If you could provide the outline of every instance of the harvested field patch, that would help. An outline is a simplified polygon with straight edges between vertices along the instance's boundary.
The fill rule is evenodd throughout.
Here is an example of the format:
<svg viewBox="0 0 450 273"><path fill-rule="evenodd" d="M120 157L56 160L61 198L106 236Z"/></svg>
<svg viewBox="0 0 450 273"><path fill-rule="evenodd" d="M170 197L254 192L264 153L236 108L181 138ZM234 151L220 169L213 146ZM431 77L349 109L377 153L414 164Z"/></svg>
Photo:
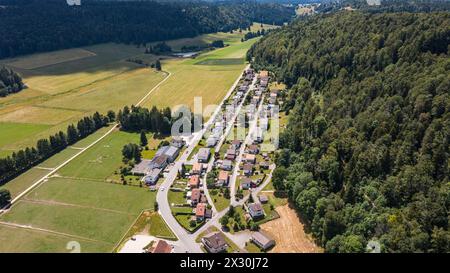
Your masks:
<svg viewBox="0 0 450 273"><path fill-rule="evenodd" d="M315 245L315 244L309 235L305 233L304 227L294 209L289 207L289 205L286 205L275 208L280 216L278 219L265 223L260 226L261 230L268 233L271 237L275 239L276 243L275 247L269 251L271 252L278 253L315 253L322 252L321 248Z"/></svg>

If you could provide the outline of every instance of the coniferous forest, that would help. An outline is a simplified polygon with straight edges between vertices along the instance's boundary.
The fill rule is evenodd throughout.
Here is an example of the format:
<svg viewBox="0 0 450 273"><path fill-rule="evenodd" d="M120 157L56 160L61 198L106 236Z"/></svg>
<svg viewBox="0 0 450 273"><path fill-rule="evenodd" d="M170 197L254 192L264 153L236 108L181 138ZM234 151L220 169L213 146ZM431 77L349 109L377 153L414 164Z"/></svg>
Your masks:
<svg viewBox="0 0 450 273"><path fill-rule="evenodd" d="M295 14L294 9L277 4L249 2L222 2L216 3L198 2L194 3L186 2L178 2L160 3L152 1L115 1L83 0L81 6L68 6L64 0L0 0L0 58L12 57L19 55L76 47L108 42L114 42L141 45L149 42L188 37L193 37L199 34L221 31L229 31L239 28L247 28L254 21L280 25L290 20Z"/></svg>
<svg viewBox="0 0 450 273"><path fill-rule="evenodd" d="M22 78L15 72L5 67L1 67L3 68L0 68L0 97L4 97L12 93L16 93L20 91L24 88L24 83L22 82Z"/></svg>
<svg viewBox="0 0 450 273"><path fill-rule="evenodd" d="M450 202L449 155L450 139L450 13L387 13L339 12L334 14L320 15L300 20L266 36L250 50L248 57L253 58L255 68L269 68L277 79L288 84L289 94L283 106L290 114L288 126L280 137L281 149L277 157L273 183L277 190L285 190L298 211L307 222L316 240L329 252L364 252L369 241L377 240L383 252L450 252L449 216Z"/></svg>

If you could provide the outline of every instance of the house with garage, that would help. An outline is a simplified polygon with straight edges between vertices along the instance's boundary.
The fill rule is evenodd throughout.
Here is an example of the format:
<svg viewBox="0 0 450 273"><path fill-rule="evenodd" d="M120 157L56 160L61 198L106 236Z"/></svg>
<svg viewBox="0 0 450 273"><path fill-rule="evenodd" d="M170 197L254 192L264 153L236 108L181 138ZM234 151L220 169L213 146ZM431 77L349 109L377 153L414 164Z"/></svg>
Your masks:
<svg viewBox="0 0 450 273"><path fill-rule="evenodd" d="M249 177L245 177L241 179L240 184L240 189L245 190L247 190L252 188L256 185L255 184L252 179L248 178Z"/></svg>
<svg viewBox="0 0 450 273"><path fill-rule="evenodd" d="M243 172L245 176L249 176L253 175L254 165L249 163L247 163L243 165Z"/></svg>
<svg viewBox="0 0 450 273"><path fill-rule="evenodd" d="M229 179L229 172L227 171L221 170L219 173L217 183L216 181L216 186L219 187L220 187L228 185Z"/></svg>
<svg viewBox="0 0 450 273"><path fill-rule="evenodd" d="M256 160L256 158L255 154L246 153L244 154L243 155L243 161L244 163L248 163L255 164Z"/></svg>
<svg viewBox="0 0 450 273"><path fill-rule="evenodd" d="M233 167L233 164L231 160L224 159L222 162L221 167L219 167L223 170L227 171L231 171Z"/></svg>
<svg viewBox="0 0 450 273"><path fill-rule="evenodd" d="M202 243L206 250L210 253L215 253L226 252L228 246L223 235L219 232L216 232L205 236L201 239Z"/></svg>
<svg viewBox="0 0 450 273"><path fill-rule="evenodd" d="M258 219L264 217L264 210L261 204L262 203L253 203L246 205L247 209L247 211L253 219Z"/></svg>
<svg viewBox="0 0 450 273"><path fill-rule="evenodd" d="M254 243L263 250L267 250L275 245L275 240L273 239L265 233L259 231L257 232L253 232L251 236L251 241Z"/></svg>
<svg viewBox="0 0 450 273"><path fill-rule="evenodd" d="M198 175L202 174L203 170L203 164L198 162L195 162L193 165L191 172L192 175Z"/></svg>
<svg viewBox="0 0 450 273"><path fill-rule="evenodd" d="M197 159L199 163L207 163L210 157L210 149L208 148L200 148L197 155Z"/></svg>
<svg viewBox="0 0 450 273"><path fill-rule="evenodd" d="M195 189L192 189L190 197L191 202L191 206L195 207L199 202L200 204L201 194L201 190L197 188L193 188Z"/></svg>
<svg viewBox="0 0 450 273"><path fill-rule="evenodd" d="M230 149L227 149L225 157L225 159L230 160L235 160L236 156L236 149L232 148L228 148Z"/></svg>
<svg viewBox="0 0 450 273"><path fill-rule="evenodd" d="M191 189L198 188L200 184L200 179L199 175L192 175L189 180L189 186Z"/></svg>
<svg viewBox="0 0 450 273"><path fill-rule="evenodd" d="M206 204L204 203L198 203L196 206L195 212L196 220L199 222L201 222L205 220L206 206Z"/></svg>

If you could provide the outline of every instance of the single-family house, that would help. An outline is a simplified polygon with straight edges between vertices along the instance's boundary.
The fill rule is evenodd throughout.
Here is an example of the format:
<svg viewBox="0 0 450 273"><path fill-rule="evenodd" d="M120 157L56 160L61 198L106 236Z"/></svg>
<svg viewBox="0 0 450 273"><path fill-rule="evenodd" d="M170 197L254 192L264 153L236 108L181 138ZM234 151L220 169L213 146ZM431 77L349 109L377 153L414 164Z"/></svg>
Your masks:
<svg viewBox="0 0 450 273"><path fill-rule="evenodd" d="M208 148L200 148L197 156L198 162L203 163L207 163L209 159L210 155L210 149Z"/></svg>
<svg viewBox="0 0 450 273"><path fill-rule="evenodd" d="M233 140L231 144L231 147L235 149L236 150L240 148L242 143L241 140Z"/></svg>
<svg viewBox="0 0 450 273"><path fill-rule="evenodd" d="M247 210L251 217L254 219L260 218L264 216L264 210L261 204L262 203L252 203L247 205Z"/></svg>
<svg viewBox="0 0 450 273"><path fill-rule="evenodd" d="M256 158L255 154L245 153L243 156L243 160L245 163L249 163L254 164L256 162Z"/></svg>
<svg viewBox="0 0 450 273"><path fill-rule="evenodd" d="M253 232L251 238L251 239L255 244L261 248L261 249L266 250L274 246L275 244L275 240L274 240L266 234L262 232Z"/></svg>
<svg viewBox="0 0 450 273"><path fill-rule="evenodd" d="M206 147L213 147L215 146L217 142L217 138L214 136L209 136L207 140L206 141Z"/></svg>
<svg viewBox="0 0 450 273"><path fill-rule="evenodd" d="M246 163L248 164L244 164L243 168L243 172L245 176L249 176L253 175L253 171L254 165L252 164Z"/></svg>
<svg viewBox="0 0 450 273"><path fill-rule="evenodd" d="M229 148L226 152L226 156L224 157L228 160L235 160L236 156L236 149L232 148Z"/></svg>
<svg viewBox="0 0 450 273"><path fill-rule="evenodd" d="M190 178L189 182L189 186L191 189L196 188L198 188L199 187L200 181L199 175L192 175Z"/></svg>
<svg viewBox="0 0 450 273"><path fill-rule="evenodd" d="M252 144L253 145L249 145L247 149L247 151L249 154L253 154L254 155L259 153L259 149L258 145Z"/></svg>
<svg viewBox="0 0 450 273"><path fill-rule="evenodd" d="M192 189L190 198L191 202L191 206L197 206L197 205L200 201L201 197L201 193L200 189L196 188L194 189Z"/></svg>
<svg viewBox="0 0 450 273"><path fill-rule="evenodd" d="M205 217L206 208L206 204L204 203L198 203L196 206L195 212L196 220L199 222L204 221Z"/></svg>
<svg viewBox="0 0 450 273"><path fill-rule="evenodd" d="M216 185L216 186L220 187L226 185L228 185L229 179L229 172L227 171L222 170L219 172L218 179Z"/></svg>
<svg viewBox="0 0 450 273"><path fill-rule="evenodd" d="M245 177L241 179L240 184L240 189L245 190L247 190L254 187L255 184L254 183L250 178L246 177Z"/></svg>
<svg viewBox="0 0 450 273"><path fill-rule="evenodd" d="M200 175L202 173L203 169L203 164L198 162L195 162L193 165L191 172L191 174L196 175Z"/></svg>
<svg viewBox="0 0 450 273"><path fill-rule="evenodd" d="M261 169L269 169L270 165L271 164L267 161L262 161L258 163Z"/></svg>
<svg viewBox="0 0 450 273"><path fill-rule="evenodd" d="M233 167L233 164L231 160L228 160L226 159L222 161L221 168L222 170L231 171Z"/></svg>
<svg viewBox="0 0 450 273"><path fill-rule="evenodd" d="M260 70L259 77L262 78L268 78L269 74L270 73L266 70L262 70L261 72Z"/></svg>
<svg viewBox="0 0 450 273"><path fill-rule="evenodd" d="M223 236L220 232L216 232L208 235L202 238L202 243L205 248L208 252L213 253L225 252L228 246Z"/></svg>

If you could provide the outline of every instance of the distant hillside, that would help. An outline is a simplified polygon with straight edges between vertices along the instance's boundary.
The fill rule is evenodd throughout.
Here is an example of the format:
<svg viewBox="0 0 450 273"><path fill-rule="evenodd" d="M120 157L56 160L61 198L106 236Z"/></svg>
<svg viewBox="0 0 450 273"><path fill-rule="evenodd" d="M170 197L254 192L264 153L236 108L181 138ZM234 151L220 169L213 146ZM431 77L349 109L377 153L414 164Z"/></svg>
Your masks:
<svg viewBox="0 0 450 273"><path fill-rule="evenodd" d="M291 88L283 106L290 114L289 124L280 138L281 150L277 157L273 183L277 190L287 190L290 198L309 225L314 236L327 252L364 252L369 241L373 240L380 244L382 252L450 252L449 216L450 206L450 92L450 13L367 13L342 11L334 14L313 16L270 33L253 46L249 53L256 68L268 68Z"/></svg>
<svg viewBox="0 0 450 273"><path fill-rule="evenodd" d="M290 20L295 14L294 9L277 4L260 4L253 2L247 2L237 3L233 2L209 3L159 3L151 1L83 1L81 6L68 6L64 0L0 0L0 31L0 58L10 57L19 55L95 44L107 42L116 42L139 45L154 41L195 36L199 34L221 31L225 32L239 28L247 28L253 21L280 25Z"/></svg>

